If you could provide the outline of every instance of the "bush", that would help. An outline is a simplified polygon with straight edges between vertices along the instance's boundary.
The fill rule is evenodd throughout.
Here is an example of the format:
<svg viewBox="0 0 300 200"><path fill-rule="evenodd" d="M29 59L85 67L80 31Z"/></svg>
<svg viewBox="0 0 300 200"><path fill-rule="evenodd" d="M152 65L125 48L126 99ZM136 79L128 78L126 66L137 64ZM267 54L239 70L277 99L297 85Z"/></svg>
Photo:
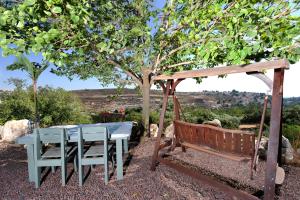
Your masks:
<svg viewBox="0 0 300 200"><path fill-rule="evenodd" d="M126 109L125 116L125 120L128 121L135 121L139 123L143 122L142 121L142 108L138 107L140 108L136 108Z"/></svg>
<svg viewBox="0 0 300 200"><path fill-rule="evenodd" d="M73 94L62 89L54 89L50 87L40 87L38 91L38 98L39 100L38 105L40 117L40 126L45 127L55 125L68 124L72 124L91 123L91 117L86 113L82 104L78 98ZM14 120L25 119L34 120L34 105L32 88L30 87L27 89L21 88L17 88L10 92L4 92L0 97L0 123L2 124L9 120L16 119Z"/></svg>
<svg viewBox="0 0 300 200"><path fill-rule="evenodd" d="M2 93L0 97L0 124L4 124L7 121L11 120L28 119L33 119L34 117L34 107L33 100L29 94L28 96L28 91L19 88L12 91L7 91Z"/></svg>
<svg viewBox="0 0 300 200"><path fill-rule="evenodd" d="M45 87L43 88L39 88L39 106L40 120L41 126L45 126L65 124L82 124L91 123L91 118L89 114L85 112L83 105L78 97L69 92L65 91L66 90L60 88L58 89L54 89L50 87Z"/></svg>
<svg viewBox="0 0 300 200"><path fill-rule="evenodd" d="M283 124L283 135L288 138L294 148L296 149L300 148L300 125L295 125Z"/></svg>

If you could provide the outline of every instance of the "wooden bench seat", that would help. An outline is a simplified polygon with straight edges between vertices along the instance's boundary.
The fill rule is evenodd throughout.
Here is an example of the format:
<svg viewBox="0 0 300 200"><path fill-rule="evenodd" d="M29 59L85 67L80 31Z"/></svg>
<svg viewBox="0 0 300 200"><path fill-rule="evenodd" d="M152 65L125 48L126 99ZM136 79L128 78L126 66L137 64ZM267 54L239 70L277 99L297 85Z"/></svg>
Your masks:
<svg viewBox="0 0 300 200"><path fill-rule="evenodd" d="M195 124L176 120L174 122L174 126L176 141L176 143L183 147L191 148L196 150L201 151L222 157L238 161L248 160L252 160L253 158L255 147L255 134L252 132L237 130L233 130L216 127L209 125L199 124Z"/></svg>

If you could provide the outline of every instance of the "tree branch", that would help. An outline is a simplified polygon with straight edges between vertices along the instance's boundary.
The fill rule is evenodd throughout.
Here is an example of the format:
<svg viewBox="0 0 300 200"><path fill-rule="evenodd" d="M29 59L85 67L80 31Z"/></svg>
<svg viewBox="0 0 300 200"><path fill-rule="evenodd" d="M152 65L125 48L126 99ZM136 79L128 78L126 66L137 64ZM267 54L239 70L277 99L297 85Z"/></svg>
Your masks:
<svg viewBox="0 0 300 200"><path fill-rule="evenodd" d="M184 61L186 62L177 63L175 64L162 67L162 70L170 69L176 67L183 65L191 64L195 62L193 61Z"/></svg>
<svg viewBox="0 0 300 200"><path fill-rule="evenodd" d="M114 67L121 70L125 73L125 74L132 78L139 86L140 87L142 87L143 83L142 85L142 80L132 71L128 69L126 70L122 68L121 64L120 64L116 61L110 59L109 61L108 59L108 63L116 66Z"/></svg>

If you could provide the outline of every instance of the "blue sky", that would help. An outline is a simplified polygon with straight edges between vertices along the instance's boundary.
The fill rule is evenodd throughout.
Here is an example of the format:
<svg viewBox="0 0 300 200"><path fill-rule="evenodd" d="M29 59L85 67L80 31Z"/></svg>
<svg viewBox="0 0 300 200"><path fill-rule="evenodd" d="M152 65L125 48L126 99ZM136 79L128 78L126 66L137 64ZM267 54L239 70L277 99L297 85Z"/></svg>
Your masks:
<svg viewBox="0 0 300 200"><path fill-rule="evenodd" d="M231 75L224 79L219 79L216 77L212 77L204 80L201 85L197 85L195 81L190 79L184 81L178 86L177 91L198 91L207 90L230 91L234 89L239 91L262 92L266 92L266 87L260 81L255 78L242 74L237 74L235 75ZM99 82L96 78L92 78L87 80L79 80L78 78L74 77L72 81L65 77L60 77L54 74L50 73L51 66L39 77L38 85L41 86L48 85L54 87L61 87L67 90L86 89L96 89L103 88ZM26 78L30 84L30 80L23 71L7 71L5 66L12 64L15 60L14 56L2 57L2 53L0 48L0 90L8 90L13 88L7 84L6 80L11 77L25 79ZM284 93L284 97L300 96L300 90L295 86L300 85L299 75L300 73L300 61L296 64L291 66L289 71L288 69L285 74ZM32 54L28 57L32 61L40 62L42 59L41 55L36 56ZM156 0L155 3L156 6L161 8L165 1L163 0ZM273 77L272 72L268 72L268 76L271 78ZM110 88L113 86L109 86L106 88Z"/></svg>

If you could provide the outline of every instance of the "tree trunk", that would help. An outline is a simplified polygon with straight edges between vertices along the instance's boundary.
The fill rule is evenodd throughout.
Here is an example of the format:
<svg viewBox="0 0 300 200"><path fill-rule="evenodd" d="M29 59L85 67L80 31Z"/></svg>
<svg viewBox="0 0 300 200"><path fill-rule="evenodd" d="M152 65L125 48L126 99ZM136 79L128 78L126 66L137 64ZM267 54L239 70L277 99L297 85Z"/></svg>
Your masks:
<svg viewBox="0 0 300 200"><path fill-rule="evenodd" d="M34 103L35 109L34 107L35 111L35 128L39 127L39 123L38 108L37 93L37 81L35 80L33 80L33 89L34 99Z"/></svg>
<svg viewBox="0 0 300 200"><path fill-rule="evenodd" d="M150 127L149 123L150 111L150 87L151 89L150 80L150 76L151 70L150 70L147 68L143 68L142 71L143 75L142 92L143 100L142 117L144 129L144 136L150 136Z"/></svg>

